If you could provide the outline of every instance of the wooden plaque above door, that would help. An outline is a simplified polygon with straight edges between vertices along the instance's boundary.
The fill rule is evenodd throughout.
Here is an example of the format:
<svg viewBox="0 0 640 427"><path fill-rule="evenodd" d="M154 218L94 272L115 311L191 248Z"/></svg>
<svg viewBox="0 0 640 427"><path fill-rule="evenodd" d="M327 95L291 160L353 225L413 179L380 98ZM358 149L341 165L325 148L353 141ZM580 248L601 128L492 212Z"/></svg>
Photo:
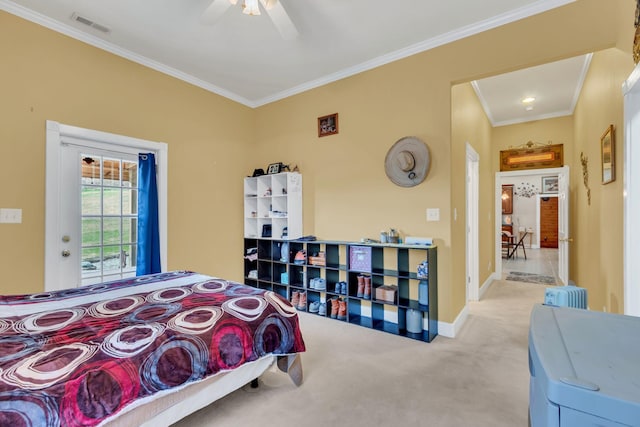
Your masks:
<svg viewBox="0 0 640 427"><path fill-rule="evenodd" d="M505 150L500 151L500 171L509 171L533 169L562 167L564 165L563 158L563 144L534 146L536 145L530 141L522 147Z"/></svg>

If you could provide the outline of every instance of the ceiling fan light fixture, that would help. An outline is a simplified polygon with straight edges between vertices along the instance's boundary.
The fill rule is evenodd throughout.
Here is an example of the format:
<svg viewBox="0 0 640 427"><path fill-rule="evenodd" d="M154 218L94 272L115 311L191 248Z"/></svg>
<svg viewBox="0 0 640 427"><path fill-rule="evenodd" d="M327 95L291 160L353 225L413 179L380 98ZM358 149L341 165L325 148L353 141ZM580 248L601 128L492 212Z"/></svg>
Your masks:
<svg viewBox="0 0 640 427"><path fill-rule="evenodd" d="M529 96L524 98L523 98L521 102L526 105L526 104L530 104L534 102L536 99L535 97Z"/></svg>
<svg viewBox="0 0 640 427"><path fill-rule="evenodd" d="M256 16L261 14L259 8L259 4L258 0L244 0L243 6L243 13L252 16Z"/></svg>

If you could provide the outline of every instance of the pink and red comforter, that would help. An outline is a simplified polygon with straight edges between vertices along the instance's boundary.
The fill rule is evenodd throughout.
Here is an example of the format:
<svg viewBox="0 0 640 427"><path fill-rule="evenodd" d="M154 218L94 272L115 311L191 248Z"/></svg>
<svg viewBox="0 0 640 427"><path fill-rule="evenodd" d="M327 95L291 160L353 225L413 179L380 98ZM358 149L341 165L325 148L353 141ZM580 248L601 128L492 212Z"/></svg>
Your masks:
<svg viewBox="0 0 640 427"><path fill-rule="evenodd" d="M96 425L137 401L175 387L179 387L226 370L230 370L268 354L284 355L305 351L305 346L300 331L296 311L287 300L272 292L192 272L178 271L41 294L0 297L0 425L23 426Z"/></svg>

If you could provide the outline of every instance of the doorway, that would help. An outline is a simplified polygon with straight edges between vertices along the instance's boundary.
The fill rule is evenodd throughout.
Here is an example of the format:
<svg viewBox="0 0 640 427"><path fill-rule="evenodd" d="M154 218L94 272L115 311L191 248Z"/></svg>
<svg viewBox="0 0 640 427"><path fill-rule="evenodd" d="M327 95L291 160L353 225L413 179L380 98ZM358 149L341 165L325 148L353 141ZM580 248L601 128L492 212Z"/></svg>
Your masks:
<svg viewBox="0 0 640 427"><path fill-rule="evenodd" d="M557 267L559 284L568 284L568 245L569 241L568 234L569 227L568 204L569 166L559 168L539 169L510 172L497 172L495 183L495 216L496 222L495 226L496 234L495 257L496 273L498 277L502 277L503 267L501 234L503 217L502 212L502 190L503 178L526 177L536 180L543 175L557 175L559 184L558 193L551 195L558 201L557 218L557 231L558 250L553 252L553 256L557 258ZM509 216L513 226L514 233L517 237L523 232L532 232L526 236L530 247L540 248L539 239L539 219L523 219L518 214ZM532 194L531 187L541 188L541 185L515 185L515 194L529 195L529 199L535 194L539 193L539 190ZM533 204L535 199L531 199ZM535 227L530 226L535 223Z"/></svg>

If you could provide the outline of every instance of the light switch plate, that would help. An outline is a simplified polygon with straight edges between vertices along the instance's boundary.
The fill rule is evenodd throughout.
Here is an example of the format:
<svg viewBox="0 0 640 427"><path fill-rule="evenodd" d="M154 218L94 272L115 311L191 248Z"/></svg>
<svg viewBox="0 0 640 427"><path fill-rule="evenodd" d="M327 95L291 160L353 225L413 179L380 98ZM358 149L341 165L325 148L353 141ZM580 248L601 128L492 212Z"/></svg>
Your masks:
<svg viewBox="0 0 640 427"><path fill-rule="evenodd" d="M0 208L0 223L22 223L22 209L18 209Z"/></svg>
<svg viewBox="0 0 640 427"><path fill-rule="evenodd" d="M439 221L440 217L440 212L439 208L428 208L426 212L427 220L428 221Z"/></svg>

